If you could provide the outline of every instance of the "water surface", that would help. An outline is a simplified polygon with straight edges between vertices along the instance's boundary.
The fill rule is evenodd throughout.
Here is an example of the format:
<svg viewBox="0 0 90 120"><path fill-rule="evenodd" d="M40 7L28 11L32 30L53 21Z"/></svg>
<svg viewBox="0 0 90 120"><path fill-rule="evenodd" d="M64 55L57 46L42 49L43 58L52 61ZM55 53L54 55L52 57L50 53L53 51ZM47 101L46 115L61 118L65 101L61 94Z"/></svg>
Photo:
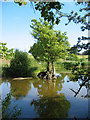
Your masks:
<svg viewBox="0 0 90 120"><path fill-rule="evenodd" d="M83 97L87 94L87 90L85 86L82 87L82 88L76 97L74 97L75 94L71 89L75 90L77 92L80 86L79 86L78 82L71 81L70 74L66 74L62 73L58 79L56 80L58 81L54 81L48 80L50 81L44 80L35 79L31 80L22 80L18 81L18 80L7 79L3 80L0 86L0 90L2 87L2 99L4 99L8 92L13 92L12 96L11 97L11 102L9 105L11 111L12 109L14 113L14 106L17 105L17 109L21 109L21 115L18 116L18 118L75 118L73 117L80 118L87 118L88 116L88 99L85 97Z"/></svg>

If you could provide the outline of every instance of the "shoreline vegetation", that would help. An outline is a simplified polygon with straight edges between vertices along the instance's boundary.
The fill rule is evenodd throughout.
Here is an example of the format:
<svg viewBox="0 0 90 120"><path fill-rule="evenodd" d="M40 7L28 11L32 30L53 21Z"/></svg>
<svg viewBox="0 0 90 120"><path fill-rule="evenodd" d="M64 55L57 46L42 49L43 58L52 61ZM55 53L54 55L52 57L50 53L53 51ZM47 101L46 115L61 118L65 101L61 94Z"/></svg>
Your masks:
<svg viewBox="0 0 90 120"><path fill-rule="evenodd" d="M25 60L21 65L21 62L19 61L21 61L19 56L17 57L18 59L18 63L13 59L17 59L15 58L10 60L10 59L8 60L2 59L1 65L2 71L1 70L2 76L2 78L9 77L13 79L11 80L21 80L32 79L34 76L34 78L38 78L38 74L41 72L45 72L47 70L46 66L47 68L47 64L44 62L39 62L36 60L34 58L31 54L30 56L27 52L28 59L29 58L28 60L30 64L29 63L26 67L22 68L23 64L24 62L25 64ZM89 67L89 63L87 59L88 59L88 55L78 55L76 56L80 59L78 61L72 60L58 59L54 64L56 69L56 73L58 73L60 70L60 73L72 73L72 70L71 70L73 66L77 65L76 68L81 68L79 67L87 68L88 65ZM28 72L32 75L27 76L26 74L24 77L24 75L20 75L19 71L18 73L19 69L22 73L23 70L23 74L24 74L24 71L26 71L27 67L31 70ZM11 73L13 70L13 73L16 73L17 72L18 75L14 76L8 76L6 75L10 74L8 70L10 70L11 62L13 66L14 64L13 68L14 67L12 70L11 68ZM20 54L18 53L19 55L23 53L22 51ZM15 66L17 69L17 71L16 71ZM10 61L15 61L13 62Z"/></svg>

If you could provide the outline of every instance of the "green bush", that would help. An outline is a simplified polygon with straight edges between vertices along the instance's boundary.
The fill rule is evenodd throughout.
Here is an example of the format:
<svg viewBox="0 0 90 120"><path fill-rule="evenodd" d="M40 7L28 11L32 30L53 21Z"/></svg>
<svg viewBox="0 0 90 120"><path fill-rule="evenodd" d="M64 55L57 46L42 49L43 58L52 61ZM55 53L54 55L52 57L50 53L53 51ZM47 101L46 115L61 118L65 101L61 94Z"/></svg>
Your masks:
<svg viewBox="0 0 90 120"><path fill-rule="evenodd" d="M80 64L80 62L63 62L64 66L67 70L72 70L73 67L81 65Z"/></svg>
<svg viewBox="0 0 90 120"><path fill-rule="evenodd" d="M29 77L34 75L33 71L34 72L37 68L36 66L34 67L32 67L31 62L32 58L31 60L28 56L28 53L26 52L22 52L18 50L15 51L15 56L14 57L11 61L10 63L10 67L4 67L3 70L3 76L18 77Z"/></svg>
<svg viewBox="0 0 90 120"><path fill-rule="evenodd" d="M79 60L78 56L74 54L71 54L67 56L66 59L67 60L79 61Z"/></svg>
<svg viewBox="0 0 90 120"><path fill-rule="evenodd" d="M83 62L82 61L81 66L88 66L90 64L87 62Z"/></svg>
<svg viewBox="0 0 90 120"><path fill-rule="evenodd" d="M64 66L62 61L58 61L55 63L55 67L64 67Z"/></svg>
<svg viewBox="0 0 90 120"><path fill-rule="evenodd" d="M82 58L81 57L80 62L86 61L86 58Z"/></svg>

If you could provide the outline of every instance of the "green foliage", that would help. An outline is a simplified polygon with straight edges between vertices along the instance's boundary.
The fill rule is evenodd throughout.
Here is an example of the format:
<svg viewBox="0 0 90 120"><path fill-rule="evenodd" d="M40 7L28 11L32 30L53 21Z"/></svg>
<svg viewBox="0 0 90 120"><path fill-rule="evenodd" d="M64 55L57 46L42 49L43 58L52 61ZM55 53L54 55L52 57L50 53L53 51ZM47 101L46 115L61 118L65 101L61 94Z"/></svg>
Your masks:
<svg viewBox="0 0 90 120"><path fill-rule="evenodd" d="M85 62L85 61L81 63L81 66L88 66L89 64L89 62Z"/></svg>
<svg viewBox="0 0 90 120"><path fill-rule="evenodd" d="M82 58L81 57L80 62L86 61L86 58Z"/></svg>
<svg viewBox="0 0 90 120"><path fill-rule="evenodd" d="M37 19L36 21L35 19L31 21L33 22L31 26L31 27L33 30L32 36L33 35L36 40L37 38L37 43L36 43L31 47L29 52L32 53L32 54L35 58L36 59L40 61L52 62L53 60L53 62L57 60L59 58L66 55L67 53L67 48L69 48L69 42L68 44L66 33L61 33L61 31L53 31L55 30L51 29L52 27L49 23L45 21L43 22L41 18L39 23L38 21L37 23Z"/></svg>
<svg viewBox="0 0 90 120"><path fill-rule="evenodd" d="M63 62L59 61L57 61L56 64L59 65L63 65Z"/></svg>
<svg viewBox="0 0 90 120"><path fill-rule="evenodd" d="M57 0L57 2L54 0L51 1L53 2L49 2L49 0L46 1L46 2L43 0L40 1L42 2L36 2L35 0L34 4L29 0L31 5L37 10L41 13L41 17L45 18L43 19L46 20L52 24L57 23L55 24L59 24L60 23L60 19L63 17L64 17L68 18L68 22L65 24L67 25L72 21L75 23L80 23L84 25L81 27L82 31L85 31L83 30L88 29L89 31L89 27L90 27L88 22L87 21L89 14L89 8L90 4L89 0L85 2L84 0L76 0L78 1L72 4L75 4L79 6L79 4L83 6L81 7L80 8L78 12L74 12L74 11L73 9L70 13L66 12L68 13L63 13L61 10L64 5L63 2L58 2ZM28 4L27 3L27 1L25 0L14 0L15 3L19 4L19 6L24 5ZM85 14L80 14L83 13Z"/></svg>
<svg viewBox="0 0 90 120"><path fill-rule="evenodd" d="M55 62L55 67L64 67L63 61L60 61L60 59Z"/></svg>
<svg viewBox="0 0 90 120"><path fill-rule="evenodd" d="M80 23L84 25L81 27L82 31L86 30L85 29L89 30L89 26L90 28L89 23L88 21L87 23L87 20L89 16L89 12L90 2L86 2L78 0L77 1L77 5L82 4L82 8L80 8L78 13L73 11L71 11L70 15L66 16L68 17L68 22L69 24L72 20L74 23ZM80 13L82 13L80 12L85 13L81 15Z"/></svg>
<svg viewBox="0 0 90 120"><path fill-rule="evenodd" d="M3 70L3 76L17 77L21 77L34 76L34 73L33 72L38 68L34 66L33 68L31 64L31 60L28 56L28 53L26 52L22 52L18 50L15 51L15 56L14 57L11 61L10 63L10 67L4 67Z"/></svg>
<svg viewBox="0 0 90 120"><path fill-rule="evenodd" d="M72 53L73 54L69 54L66 58L66 60L68 60L79 61L79 60L78 56Z"/></svg>
<svg viewBox="0 0 90 120"><path fill-rule="evenodd" d="M26 0L14 0L15 3L19 4L19 6L26 5L27 5L27 4Z"/></svg>
<svg viewBox="0 0 90 120"><path fill-rule="evenodd" d="M68 22L65 24L67 25L72 21L75 23L81 23L83 26L81 28L83 32L86 28L87 29L89 30L89 23L87 21L89 14L89 10L90 2L86 2L78 0L77 1L76 5L80 6L79 5L79 4L82 5L82 9L81 7L80 10L78 12L74 12L74 11L73 9L70 13L66 12L68 13L63 13L61 10L64 4L61 2L39 2L35 3L35 9L40 11L41 15L41 17L42 17L49 22L58 24L60 23L60 19L63 17L64 17L68 18ZM85 14L80 14L83 13ZM73 4L75 4L74 2Z"/></svg>
<svg viewBox="0 0 90 120"><path fill-rule="evenodd" d="M58 13L61 10L61 7L63 4L61 2L39 2L35 4L35 9L38 10L41 12L41 17L44 17L44 20L47 20L48 22L51 22L53 24L55 22L56 24L59 24L60 20L57 14L57 16L55 12L57 12ZM62 14L60 15L61 18ZM61 13L61 12L60 12ZM55 17L56 16L56 17Z"/></svg>
<svg viewBox="0 0 90 120"><path fill-rule="evenodd" d="M79 54L79 51L77 47L77 43L76 45L72 45L74 46L69 49L70 54L75 54L75 55Z"/></svg>
<svg viewBox="0 0 90 120"><path fill-rule="evenodd" d="M90 6L90 2L89 0L83 1L85 0L76 0L78 1L74 4L78 5L75 7L79 6L79 4L81 5L80 9L78 9L79 11L78 12L74 12L74 11L73 9L70 13L66 12L68 13L63 13L61 10L61 9L63 5L61 2L51 2L53 3L49 2L51 3L46 2L42 3L44 2L41 2L35 4L35 9L40 11L41 13L41 17L42 17L53 25L54 23L58 24L60 23L60 19L63 17L66 17L68 20L66 24L64 25L67 25L72 21L77 24L81 23L82 27L81 25L81 29L82 31L89 30L90 30L90 26L88 20L89 15L90 17L90 9L89 11ZM72 47L73 53L77 53L81 51L83 48L87 50L89 48L90 44L90 43L85 44L81 42L80 41L83 40L89 40L90 38L90 37L86 37L82 36L82 38L79 38L79 41L77 44L78 45L75 45ZM89 50L88 52L85 53L88 54L89 54Z"/></svg>
<svg viewBox="0 0 90 120"><path fill-rule="evenodd" d="M0 58L4 58L8 59L12 58L14 54L13 49L9 49L6 47L6 43L1 43L0 41Z"/></svg>
<svg viewBox="0 0 90 120"><path fill-rule="evenodd" d="M72 70L74 66L75 67L80 65L80 62L71 62L73 61L69 62L65 61L67 62L63 62L64 66L67 70Z"/></svg>
<svg viewBox="0 0 90 120"><path fill-rule="evenodd" d="M73 80L77 80L75 81L81 80L83 83L83 81L87 81L87 83L90 78L89 76L89 72L90 72L88 67L84 67L80 66L82 67L73 67L72 72L73 76L74 74Z"/></svg>

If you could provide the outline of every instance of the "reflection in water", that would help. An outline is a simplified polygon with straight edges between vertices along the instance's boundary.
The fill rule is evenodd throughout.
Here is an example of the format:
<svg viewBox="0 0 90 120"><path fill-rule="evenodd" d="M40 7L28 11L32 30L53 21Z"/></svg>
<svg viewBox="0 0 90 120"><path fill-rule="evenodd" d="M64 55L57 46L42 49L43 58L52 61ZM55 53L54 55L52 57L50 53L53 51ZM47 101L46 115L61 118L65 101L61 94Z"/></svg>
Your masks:
<svg viewBox="0 0 90 120"><path fill-rule="evenodd" d="M45 81L39 80L41 81L35 81L33 84L36 89L37 87L37 90L39 94L40 97L38 98L40 99L34 100L34 98L30 105L32 105L30 106L34 105L34 108L37 113L38 115L39 113L39 117L42 118L64 118L68 117L68 114L70 106L70 102L66 99L64 94L62 93L61 92L58 96L58 91L61 91L62 87L62 83L64 83L64 80L59 80L58 78L58 80L54 82L52 81Z"/></svg>
<svg viewBox="0 0 90 120"><path fill-rule="evenodd" d="M53 82L49 80L50 81L45 81L39 80L41 81L35 81L33 84L36 89L37 87L37 90L40 96L42 95L42 96L46 97L47 96L52 97L57 95L57 91L61 91L62 87L62 85L63 81L58 81L60 82L57 81Z"/></svg>
<svg viewBox="0 0 90 120"><path fill-rule="evenodd" d="M2 118L5 119L11 118L15 119L19 118L17 117L21 115L21 109L18 109L17 103L16 105L14 102L14 105L11 110L10 106L12 101L11 100L11 93L8 93L6 97L5 97L3 101L2 99Z"/></svg>
<svg viewBox="0 0 90 120"><path fill-rule="evenodd" d="M18 81L16 80L12 80L10 81L11 85L11 92L13 92L14 90L13 97L16 97L14 98L19 99L25 97L28 93L28 92L31 88L31 83L30 85L31 81L32 80L22 80Z"/></svg>
<svg viewBox="0 0 90 120"><path fill-rule="evenodd" d="M77 116L82 117L82 112L84 117L88 116L87 115L87 99L83 98L79 96L78 99L73 97L73 93L69 88L77 89L78 88L77 83L79 82L70 82L70 81L69 77L71 76L70 74L62 73L61 74L56 81L48 80L41 80L37 79L29 80L25 80L17 81L9 80L9 82L5 82L5 84L3 84L3 87L5 90L9 87L13 93L11 98L12 104L9 105L11 111L13 109L12 105L15 105L14 100L18 106L18 108L22 108L20 117L23 118L44 118L62 118L75 117L73 116L79 117ZM10 83L9 86L6 85L6 83ZM80 116L77 114L81 113ZM69 80L69 82L66 81ZM14 96L15 98L15 99L13 98ZM85 109L85 113L84 111ZM74 115L73 113L74 111ZM81 96L81 93L80 94ZM22 99L23 98L25 99Z"/></svg>
<svg viewBox="0 0 90 120"><path fill-rule="evenodd" d="M70 102L65 98L64 94L61 93L59 97L59 95L55 97L44 97L46 98L43 97L37 100L33 100L31 103L31 105L34 105L35 110L39 115L40 118L64 118L68 117L68 114L70 106Z"/></svg>

